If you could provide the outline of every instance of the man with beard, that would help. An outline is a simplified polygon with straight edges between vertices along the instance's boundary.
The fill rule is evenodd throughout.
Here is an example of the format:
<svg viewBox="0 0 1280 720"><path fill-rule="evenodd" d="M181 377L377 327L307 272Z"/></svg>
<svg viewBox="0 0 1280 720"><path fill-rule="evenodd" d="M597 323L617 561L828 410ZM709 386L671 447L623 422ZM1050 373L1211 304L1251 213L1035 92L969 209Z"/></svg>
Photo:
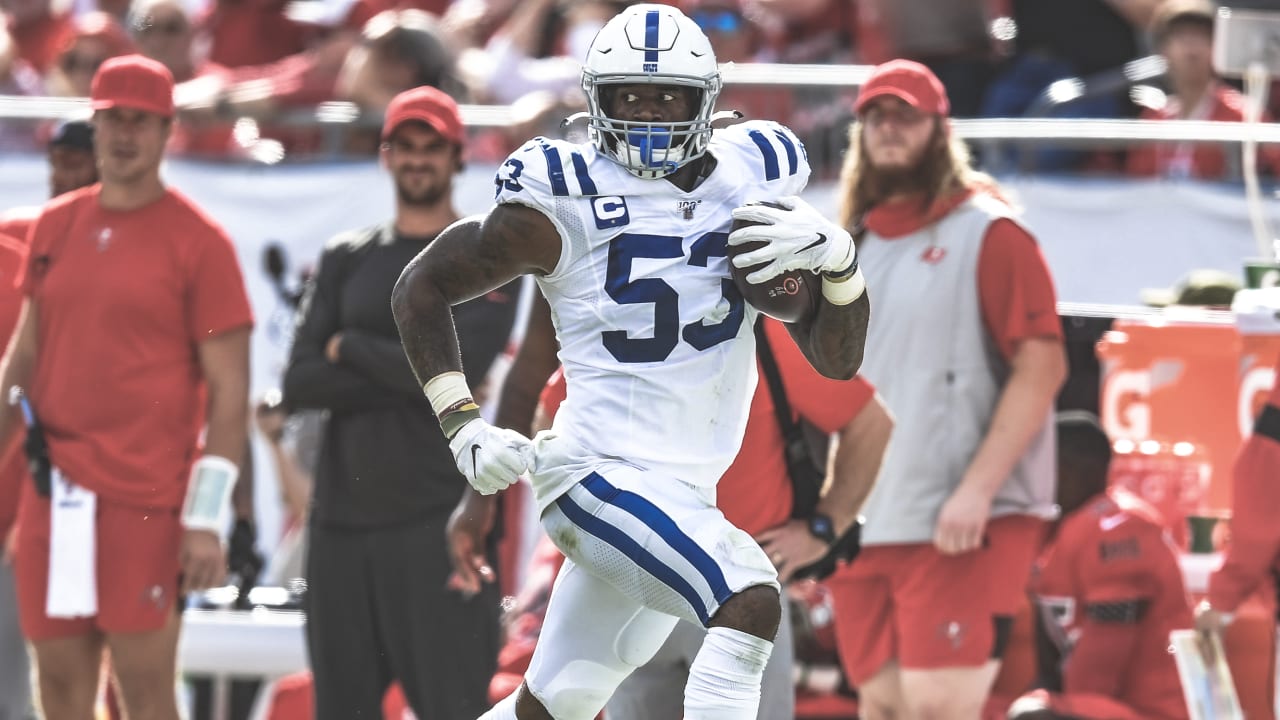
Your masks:
<svg viewBox="0 0 1280 720"><path fill-rule="evenodd" d="M991 179L972 170L964 145L951 134L946 93L938 79L921 64L898 60L878 66L860 92L841 181L842 221L858 235L858 252L878 308L870 320L862 374L877 387L896 422L875 487L863 509L862 555L829 582L836 601L837 636L847 676L859 688L863 717L978 718L990 687L1047 518L1054 514L1055 452L1052 415L1055 396L1067 372L1052 283L1040 250Z"/></svg>
<svg viewBox="0 0 1280 720"><path fill-rule="evenodd" d="M433 87L420 87L397 95L388 107L382 133L381 159L396 184L396 215L390 222L336 236L326 247L302 302L294 345L284 381L285 404L292 409L321 409L330 412L316 475L307 566L307 632L318 720L381 717L381 703L388 686L398 679L417 717L475 717L486 710L487 682L494 672L499 638L499 595L492 585L475 595L462 595L446 587L451 569L444 536L447 518L467 486L405 356L391 311L391 291L404 266L445 228L459 219L451 199L453 176L461 169L465 133L455 101ZM454 308L462 351L472 384L479 384L507 341L513 323L518 285L511 284Z"/></svg>

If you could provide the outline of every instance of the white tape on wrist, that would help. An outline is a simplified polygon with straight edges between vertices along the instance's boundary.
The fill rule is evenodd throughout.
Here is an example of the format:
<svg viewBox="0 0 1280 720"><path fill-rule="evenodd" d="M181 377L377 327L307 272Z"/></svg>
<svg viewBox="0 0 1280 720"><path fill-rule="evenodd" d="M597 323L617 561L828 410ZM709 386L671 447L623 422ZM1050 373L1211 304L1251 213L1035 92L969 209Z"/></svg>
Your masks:
<svg viewBox="0 0 1280 720"><path fill-rule="evenodd" d="M460 372L445 372L431 378L423 387L426 396L435 413L439 416L449 412L458 410L462 406L473 401L471 392L466 382L464 374Z"/></svg>
<svg viewBox="0 0 1280 720"><path fill-rule="evenodd" d="M206 454L196 461L192 468L187 493L182 512L181 521L186 529L208 530L221 536L229 525L232 513L231 498L239 473L237 464L225 458Z"/></svg>
<svg viewBox="0 0 1280 720"><path fill-rule="evenodd" d="M865 292L866 283L860 268L847 278L836 280L824 276L822 282L822 293L828 302L834 305L847 305L857 300Z"/></svg>

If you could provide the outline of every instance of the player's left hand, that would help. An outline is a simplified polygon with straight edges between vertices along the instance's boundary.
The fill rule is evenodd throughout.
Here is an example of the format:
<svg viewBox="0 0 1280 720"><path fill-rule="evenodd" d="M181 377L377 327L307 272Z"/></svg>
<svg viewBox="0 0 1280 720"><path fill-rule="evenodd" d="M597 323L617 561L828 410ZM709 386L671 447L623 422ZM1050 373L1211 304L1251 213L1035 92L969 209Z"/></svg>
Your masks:
<svg viewBox="0 0 1280 720"><path fill-rule="evenodd" d="M991 498L983 493L972 489L962 482L943 506L939 514L934 536L934 543L939 552L946 555L956 555L978 549L982 546L984 534L990 511Z"/></svg>
<svg viewBox="0 0 1280 720"><path fill-rule="evenodd" d="M799 197L791 196L776 199L777 208L762 204L745 205L732 210L734 220L756 223L736 230L729 235L728 244L735 245L764 241L764 245L733 257L732 263L740 269L762 264L766 266L746 276L749 283L761 283L791 270L807 270L815 272L835 272L848 270L856 260L856 252L850 232L828 220L825 216Z"/></svg>
<svg viewBox="0 0 1280 720"><path fill-rule="evenodd" d="M183 580L181 591L184 595L193 592L198 592L221 584L226 576L226 557L220 538L213 531L197 529L184 530L181 542L180 559Z"/></svg>
<svg viewBox="0 0 1280 720"><path fill-rule="evenodd" d="M808 566L822 558L829 549L827 544L810 532L806 523L801 520L791 520L784 524L764 531L755 538L776 568L781 583L786 584L797 570Z"/></svg>

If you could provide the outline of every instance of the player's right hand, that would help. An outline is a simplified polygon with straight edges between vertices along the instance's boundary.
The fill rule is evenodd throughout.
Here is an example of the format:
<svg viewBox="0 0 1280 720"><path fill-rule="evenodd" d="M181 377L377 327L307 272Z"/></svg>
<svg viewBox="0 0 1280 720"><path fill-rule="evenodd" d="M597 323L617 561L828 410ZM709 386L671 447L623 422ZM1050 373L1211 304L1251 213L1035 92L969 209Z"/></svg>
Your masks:
<svg viewBox="0 0 1280 720"><path fill-rule="evenodd" d="M769 204L753 203L736 208L731 212L734 220L749 224L732 232L727 241L729 245L736 246L762 241L761 246L732 256L732 263L739 268L762 267L745 276L748 283L761 283L791 270L809 270L813 272L852 272L856 265L856 249L851 235L847 230L832 222L812 206L797 196L787 196Z"/></svg>
<svg viewBox="0 0 1280 720"><path fill-rule="evenodd" d="M532 468L534 461L534 450L530 440L517 432L507 429L497 428L479 417L461 427L449 442L457 467L473 488L482 495L490 495L506 488L515 483L520 475Z"/></svg>

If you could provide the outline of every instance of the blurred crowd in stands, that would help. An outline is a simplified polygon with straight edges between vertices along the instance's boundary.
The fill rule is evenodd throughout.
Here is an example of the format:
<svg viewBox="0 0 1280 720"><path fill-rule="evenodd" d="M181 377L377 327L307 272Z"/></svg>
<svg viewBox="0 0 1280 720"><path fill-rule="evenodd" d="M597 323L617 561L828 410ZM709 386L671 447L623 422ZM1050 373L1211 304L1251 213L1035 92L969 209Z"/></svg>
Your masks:
<svg viewBox="0 0 1280 720"><path fill-rule="evenodd" d="M167 65L176 78L181 126L169 153L206 158L276 161L375 154L378 118L396 92L423 84L441 88L463 103L509 106L512 120L504 127L477 128L469 152L473 161L496 161L532 134L561 134L560 120L581 108L577 62L604 21L628 3L622 0L83 0L0 0L7 19L0 31L0 95L85 97L94 70L108 57L138 51ZM1067 4L1028 0L666 0L690 14L710 36L722 62L749 63L872 65L900 56L928 64L946 85L956 117L1036 117L1243 119L1240 94L1213 76L1211 55L1214 6L1206 0L1078 0ZM721 108L785 122L804 139L821 175L828 157L832 173L845 144L854 88L730 84L721 98ZM1135 147L1131 153L1049 149L992 153L983 163L1004 170L1119 172L1234 180L1240 169L1220 149L1185 145ZM42 147L48 122L6 121L0 128L0 149L18 150ZM369 122L317 123L327 101L351 102ZM1123 77L1126 63L1162 55L1169 69L1162 76L1158 59ZM1055 82L1082 79L1083 93L1050 91ZM1280 167L1272 157L1263 167Z"/></svg>

